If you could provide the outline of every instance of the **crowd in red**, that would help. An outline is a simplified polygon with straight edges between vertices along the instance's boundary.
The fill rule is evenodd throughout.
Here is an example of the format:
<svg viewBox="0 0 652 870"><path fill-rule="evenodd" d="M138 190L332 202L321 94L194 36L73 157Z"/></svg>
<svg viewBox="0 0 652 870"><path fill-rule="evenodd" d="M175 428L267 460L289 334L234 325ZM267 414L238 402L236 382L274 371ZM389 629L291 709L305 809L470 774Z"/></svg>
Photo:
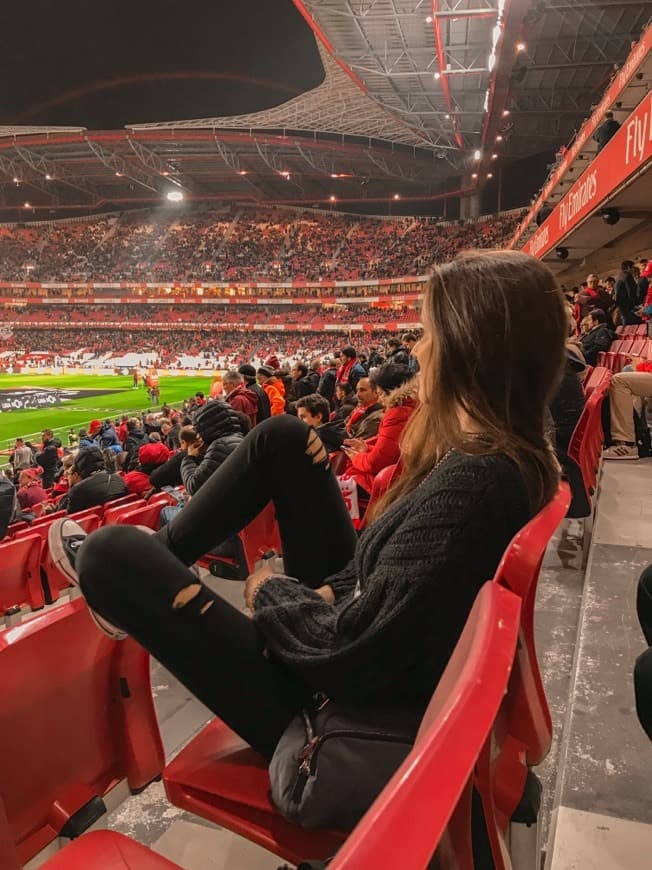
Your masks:
<svg viewBox="0 0 652 870"><path fill-rule="evenodd" d="M462 247L499 247L514 231L519 215L504 215L469 223L437 223L429 219L377 219L335 214L270 208L226 208L218 210L180 213L167 210L140 211L99 218L91 222L49 223L27 226L7 226L0 228L0 280L16 282L27 281L125 281L162 282L183 281L358 280L425 274L432 262L449 259Z"/></svg>

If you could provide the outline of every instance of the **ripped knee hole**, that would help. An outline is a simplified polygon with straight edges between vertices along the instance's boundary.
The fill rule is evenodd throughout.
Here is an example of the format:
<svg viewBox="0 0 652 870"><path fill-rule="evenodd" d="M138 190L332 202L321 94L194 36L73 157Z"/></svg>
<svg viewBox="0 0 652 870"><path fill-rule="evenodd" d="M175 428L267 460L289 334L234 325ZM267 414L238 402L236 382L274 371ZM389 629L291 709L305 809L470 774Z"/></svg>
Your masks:
<svg viewBox="0 0 652 870"><path fill-rule="evenodd" d="M307 441L306 454L311 458L314 465L324 464L328 468L328 454L319 436L312 430Z"/></svg>

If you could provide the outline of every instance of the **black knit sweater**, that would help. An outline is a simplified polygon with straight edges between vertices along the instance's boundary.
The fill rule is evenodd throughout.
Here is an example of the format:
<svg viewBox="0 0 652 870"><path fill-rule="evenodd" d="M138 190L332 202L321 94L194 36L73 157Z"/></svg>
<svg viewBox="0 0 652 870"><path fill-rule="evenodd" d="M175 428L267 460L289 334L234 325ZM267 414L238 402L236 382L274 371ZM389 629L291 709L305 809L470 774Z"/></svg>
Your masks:
<svg viewBox="0 0 652 870"><path fill-rule="evenodd" d="M313 689L326 691L333 700L361 705L400 706L424 710L455 646L480 587L491 578L510 539L531 517L523 479L515 464L503 455L474 457L454 452L415 490L395 503L362 533L353 560L343 571L327 580L336 594L335 606L331 606L309 588L277 574L263 584L256 595L254 619L272 656L303 676Z"/></svg>

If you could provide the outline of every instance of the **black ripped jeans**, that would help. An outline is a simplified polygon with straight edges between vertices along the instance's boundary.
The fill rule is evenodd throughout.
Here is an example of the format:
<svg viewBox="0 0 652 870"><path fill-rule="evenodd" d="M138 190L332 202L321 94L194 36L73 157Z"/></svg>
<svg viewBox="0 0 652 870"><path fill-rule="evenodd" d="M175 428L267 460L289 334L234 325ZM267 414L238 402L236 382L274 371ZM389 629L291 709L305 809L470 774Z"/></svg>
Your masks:
<svg viewBox="0 0 652 870"><path fill-rule="evenodd" d="M245 527L272 500L275 506L281 536L286 573L315 588L347 564L354 553L356 537L336 481L313 430L292 415L273 417L254 428L173 521L154 536L128 526L107 526L91 534L79 551L77 563L82 590L91 608L131 635L204 703L255 749L269 758L288 723L316 688L305 684L299 676L263 654L265 641L251 619L205 587L182 607L172 607L179 593L199 580L186 566Z"/></svg>

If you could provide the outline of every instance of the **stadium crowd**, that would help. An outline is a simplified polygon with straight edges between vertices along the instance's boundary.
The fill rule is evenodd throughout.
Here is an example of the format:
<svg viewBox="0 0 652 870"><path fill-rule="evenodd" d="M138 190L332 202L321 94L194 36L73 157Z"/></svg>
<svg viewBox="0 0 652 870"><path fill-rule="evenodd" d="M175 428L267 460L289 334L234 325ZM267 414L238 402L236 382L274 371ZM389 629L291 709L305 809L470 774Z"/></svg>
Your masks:
<svg viewBox="0 0 652 870"><path fill-rule="evenodd" d="M90 282L131 281L135 282L216 281L360 280L425 274L433 263L446 261L462 248L486 248L500 246L514 230L519 215L508 214L474 222L438 222L422 219L377 219L318 212L245 207L192 213L156 210L132 212L89 221L0 227L0 280L15 282L69 281Z"/></svg>

